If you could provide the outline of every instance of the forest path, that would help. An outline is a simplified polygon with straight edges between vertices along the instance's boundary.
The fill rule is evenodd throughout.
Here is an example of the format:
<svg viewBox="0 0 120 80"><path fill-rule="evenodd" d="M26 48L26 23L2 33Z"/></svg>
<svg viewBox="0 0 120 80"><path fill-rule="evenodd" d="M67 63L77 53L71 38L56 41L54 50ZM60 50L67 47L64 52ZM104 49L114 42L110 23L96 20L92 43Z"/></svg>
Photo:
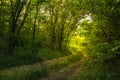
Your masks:
<svg viewBox="0 0 120 80"><path fill-rule="evenodd" d="M89 60L89 56L87 56L85 52L83 52L84 54L83 53L84 57L82 59L72 64L71 64L64 68L56 72L52 72L49 74L50 75L44 78L40 78L37 80L75 80L73 79L79 75L81 70L83 69L85 62L87 62Z"/></svg>
<svg viewBox="0 0 120 80"><path fill-rule="evenodd" d="M36 68L36 65L38 67L50 66L50 65L54 65L55 63L58 63L58 60L59 62L63 62L64 60L67 59L69 56L61 57L61 58L53 59L53 60L48 60L43 62L38 62L34 64L30 64L30 65L22 65L22 66L18 66L18 67L11 67L11 68L6 68L6 69L0 71L0 73L5 73L5 74L14 74L15 71L17 72L20 73L20 72L26 72L26 71L30 71L32 68ZM70 55L71 56L71 55Z"/></svg>
<svg viewBox="0 0 120 80"><path fill-rule="evenodd" d="M83 69L84 65L85 62L88 61L89 57L86 55L85 51L78 51L77 53L79 54L74 54L74 53L71 55L65 57L57 58L59 59L48 60L41 63L42 62L40 62L33 64L29 65L25 65L17 67L8 68L4 70L0 71L0 80L13 80L14 77L15 79L16 80L34 80L32 79L37 80L73 80L74 76L77 75L78 70L79 70Z"/></svg>

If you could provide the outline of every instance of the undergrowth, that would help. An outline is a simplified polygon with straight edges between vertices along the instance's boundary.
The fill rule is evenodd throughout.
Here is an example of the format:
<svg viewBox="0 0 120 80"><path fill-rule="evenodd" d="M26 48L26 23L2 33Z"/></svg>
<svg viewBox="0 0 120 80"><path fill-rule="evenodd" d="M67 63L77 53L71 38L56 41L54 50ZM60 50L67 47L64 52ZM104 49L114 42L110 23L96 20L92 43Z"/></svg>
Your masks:
<svg viewBox="0 0 120 80"><path fill-rule="evenodd" d="M89 47L90 52L89 56L91 57L91 60L87 62L84 66L85 66L84 68L75 80L120 80L120 57L119 59L120 55L120 41L115 41L112 43L103 43L96 45L98 46L93 46Z"/></svg>
<svg viewBox="0 0 120 80"><path fill-rule="evenodd" d="M67 51L57 51L45 48L43 48L36 50L36 52L34 55L30 49L29 47L29 51L27 47L27 49L25 48L20 48L22 47L18 48L17 48L14 53L15 54L10 55L6 54L0 54L0 70L1 70L12 67L24 65L33 64L37 62L41 62L47 60L49 60L61 57L70 55L71 53L70 52L66 50Z"/></svg>
<svg viewBox="0 0 120 80"><path fill-rule="evenodd" d="M65 60L55 62L54 64L48 64L41 66L43 65L39 66L41 65L35 66L30 66L30 68L25 68L27 69L23 68L22 70L15 69L9 72L3 72L5 71L1 72L0 73L0 80L37 80L39 78L44 77L50 74L49 73L49 72L56 71L64 67L77 61L81 59L82 57L82 55L80 54L76 55L71 55L65 58L63 59Z"/></svg>

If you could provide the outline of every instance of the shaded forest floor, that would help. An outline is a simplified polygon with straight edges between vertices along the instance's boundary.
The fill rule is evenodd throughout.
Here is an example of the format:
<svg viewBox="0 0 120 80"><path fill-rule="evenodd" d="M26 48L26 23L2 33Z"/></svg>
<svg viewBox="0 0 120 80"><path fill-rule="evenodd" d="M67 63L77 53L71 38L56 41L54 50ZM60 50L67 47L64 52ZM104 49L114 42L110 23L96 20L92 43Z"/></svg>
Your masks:
<svg viewBox="0 0 120 80"><path fill-rule="evenodd" d="M116 69L113 67L112 66L113 70L108 70L108 67L104 72L105 67L107 67L108 66L103 65L103 63L102 56L98 55L100 56L94 58L88 54L85 50L77 50L76 52L72 51L72 55L70 55L62 57L56 59L46 60L42 62L38 62L33 64L17 66L18 67L5 68L5 69L0 71L0 80L119 80L120 78L118 72L119 74L119 70L117 68L117 71L118 73L112 71ZM105 72L106 71L108 72Z"/></svg>
<svg viewBox="0 0 120 80"><path fill-rule="evenodd" d="M48 80L46 79L51 80L68 80L66 79L70 80L70 79L72 80L73 76L76 76L78 69L82 69L83 68L83 64L88 60L88 56L85 55L85 52L84 54L80 52L77 52L77 54L73 53L73 55L70 55L63 57L55 59L43 61L44 62L38 62L34 64L28 65L22 65L19 67L6 68L6 69L0 71L0 80L14 80L12 79L17 80Z"/></svg>
<svg viewBox="0 0 120 80"><path fill-rule="evenodd" d="M76 76L77 77L79 73L80 75L80 72L83 68L84 67L84 63L88 61L89 59L89 57L85 55L84 56L81 60L80 60L74 63L69 65L64 68L63 68L56 72L51 72L48 77L42 78L37 79L40 80L74 80Z"/></svg>

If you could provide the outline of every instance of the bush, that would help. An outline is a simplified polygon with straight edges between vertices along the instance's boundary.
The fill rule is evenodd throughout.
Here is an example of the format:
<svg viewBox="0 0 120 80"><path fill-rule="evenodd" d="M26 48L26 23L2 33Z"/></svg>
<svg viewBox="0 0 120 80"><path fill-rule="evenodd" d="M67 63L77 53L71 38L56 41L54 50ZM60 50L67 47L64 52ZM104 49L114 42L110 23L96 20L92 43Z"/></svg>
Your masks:
<svg viewBox="0 0 120 80"><path fill-rule="evenodd" d="M1 54L0 57L0 70L5 69L3 68L8 68L14 66L19 66L25 64L29 64L37 62L37 61L41 59L36 58L36 54L33 54L30 49L26 49L23 47L18 47L20 48L15 48L15 50L13 54L11 55L5 54Z"/></svg>
<svg viewBox="0 0 120 80"><path fill-rule="evenodd" d="M37 55L37 58L39 58L43 60L48 60L57 58L70 55L71 53L68 51L62 51L52 50L48 48L42 48L40 49L39 50L39 51Z"/></svg>
<svg viewBox="0 0 120 80"><path fill-rule="evenodd" d="M6 51L7 47L6 40L3 38L1 38L0 41L0 54L4 54L7 53L7 49Z"/></svg>

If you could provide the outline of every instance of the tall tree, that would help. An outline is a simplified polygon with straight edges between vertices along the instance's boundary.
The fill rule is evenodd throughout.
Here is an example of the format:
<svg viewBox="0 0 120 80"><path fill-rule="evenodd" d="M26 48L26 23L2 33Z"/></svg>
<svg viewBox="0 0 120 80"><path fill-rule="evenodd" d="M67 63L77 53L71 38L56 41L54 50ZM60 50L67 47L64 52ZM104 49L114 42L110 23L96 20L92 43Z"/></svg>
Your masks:
<svg viewBox="0 0 120 80"><path fill-rule="evenodd" d="M16 42L17 34L19 34L18 31L19 33L24 24L27 14L27 12L31 2L31 0L14 0L16 1L10 0L11 12L11 19L9 31L9 36L8 49L8 53L11 54L13 53L15 45L16 45ZM20 18L22 17L20 16L22 12L23 14L23 16L21 20ZM24 13L23 11L24 9ZM19 21L20 20L22 21Z"/></svg>

